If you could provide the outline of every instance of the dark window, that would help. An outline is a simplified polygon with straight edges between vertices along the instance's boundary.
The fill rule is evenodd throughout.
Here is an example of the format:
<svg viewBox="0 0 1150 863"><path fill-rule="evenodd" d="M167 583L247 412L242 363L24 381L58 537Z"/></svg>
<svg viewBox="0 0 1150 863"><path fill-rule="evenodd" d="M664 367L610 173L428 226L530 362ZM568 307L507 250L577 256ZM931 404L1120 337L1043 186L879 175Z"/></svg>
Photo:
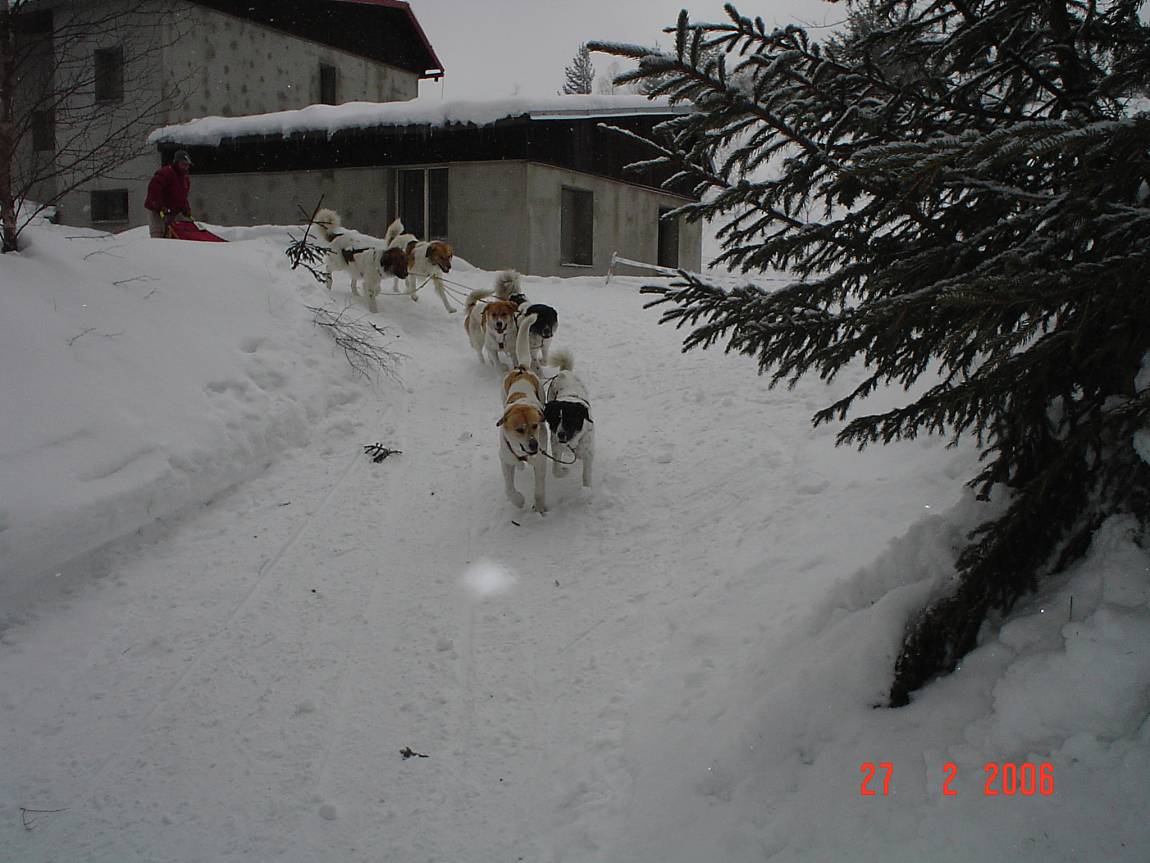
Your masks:
<svg viewBox="0 0 1150 863"><path fill-rule="evenodd" d="M593 262L593 242L594 214L593 195L591 191L563 187L561 202L561 264L569 264L590 266Z"/></svg>
<svg viewBox="0 0 1150 863"><path fill-rule="evenodd" d="M659 211L657 265L664 267L675 268L679 266L679 218L669 219L664 218L667 213L671 212L671 208L660 207Z"/></svg>
<svg viewBox="0 0 1150 863"><path fill-rule="evenodd" d="M320 64L319 71L320 91L319 102L322 104L328 104L333 105L337 104L337 90L338 72L337 67L326 64Z"/></svg>
<svg viewBox="0 0 1150 863"><path fill-rule="evenodd" d="M32 111L31 116L31 132L33 151L54 151L56 147L54 116L51 111Z"/></svg>
<svg viewBox="0 0 1150 863"><path fill-rule="evenodd" d="M421 169L403 169L398 172L398 214L404 225L406 231L423 240L446 238L448 233L448 168L443 168Z"/></svg>
<svg viewBox="0 0 1150 863"><path fill-rule="evenodd" d="M427 239L446 239L448 234L448 169L444 168L428 169L427 175L428 197L427 195L428 234Z"/></svg>
<svg viewBox="0 0 1150 863"><path fill-rule="evenodd" d="M423 169L399 171L399 189L398 212L406 231L420 238L424 236L425 221L424 216L424 173Z"/></svg>
<svg viewBox="0 0 1150 863"><path fill-rule="evenodd" d="M99 49L94 52L94 66L95 98L97 102L107 102L122 101L124 94L124 71L123 50L120 46L115 48Z"/></svg>
<svg viewBox="0 0 1150 863"><path fill-rule="evenodd" d="M90 191L90 207L91 219L93 223L106 222L126 222L128 218L128 190L123 189Z"/></svg>

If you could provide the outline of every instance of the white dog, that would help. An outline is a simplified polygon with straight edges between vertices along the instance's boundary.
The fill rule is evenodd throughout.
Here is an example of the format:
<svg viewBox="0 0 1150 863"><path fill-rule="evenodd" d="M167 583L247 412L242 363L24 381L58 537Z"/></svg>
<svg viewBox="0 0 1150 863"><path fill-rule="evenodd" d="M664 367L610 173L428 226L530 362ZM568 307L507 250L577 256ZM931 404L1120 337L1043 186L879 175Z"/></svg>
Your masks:
<svg viewBox="0 0 1150 863"><path fill-rule="evenodd" d="M481 363L500 364L500 353L506 355L508 369L516 367L517 305L511 301L491 298L491 292L484 290L475 290L470 293L467 299L464 323L471 345L476 352Z"/></svg>
<svg viewBox="0 0 1150 863"><path fill-rule="evenodd" d="M548 383L544 408L545 418L550 429L551 453L554 459L553 472L556 477L563 477L567 471L565 455L571 453L571 462L582 460L582 485L587 488L591 487L594 446L594 424L590 414L590 406L584 385L573 373L574 360L570 351L556 351L552 358L561 371Z"/></svg>
<svg viewBox="0 0 1150 863"><path fill-rule="evenodd" d="M398 217L389 225L385 234L385 244L388 248L402 250L407 257L408 273L405 277L407 293L414 302L418 300L417 292L427 279L431 280L439 297L448 313L455 313L456 309L449 301L441 274L450 272L453 258L453 249L449 243L442 241L421 241L413 234L405 233L402 221Z"/></svg>
<svg viewBox="0 0 1150 863"><path fill-rule="evenodd" d="M504 411L496 426L500 428L499 451L507 498L517 507L524 507L524 495L515 488L514 479L516 471L525 464L530 464L534 471L534 509L540 513L546 512L545 493L546 453L542 442L546 427L543 412L539 379L525 368L517 367L507 374L503 382Z"/></svg>
<svg viewBox="0 0 1150 863"><path fill-rule="evenodd" d="M334 272L345 270L349 273L352 294L359 295L358 282L362 279L370 310L373 314L378 311L376 299L380 292L380 285L384 272L405 279L408 273L406 255L399 251L367 243L342 230L340 215L331 209L323 209L317 212L313 221L330 247L325 254L325 285L328 290L332 289Z"/></svg>

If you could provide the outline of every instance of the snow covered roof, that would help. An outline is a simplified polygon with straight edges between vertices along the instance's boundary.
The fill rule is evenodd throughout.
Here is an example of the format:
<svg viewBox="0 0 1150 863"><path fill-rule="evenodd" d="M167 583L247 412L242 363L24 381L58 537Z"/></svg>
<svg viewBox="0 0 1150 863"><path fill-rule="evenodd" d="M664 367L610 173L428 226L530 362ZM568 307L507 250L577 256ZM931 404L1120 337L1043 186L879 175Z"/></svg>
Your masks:
<svg viewBox="0 0 1150 863"><path fill-rule="evenodd" d="M483 101L445 101L427 98L395 102L351 102L340 105L313 105L300 109L235 117L207 117L156 129L149 135L148 142L154 144L168 143L189 146L217 146L223 139L254 136L287 136L304 133L326 132L329 136L341 130L396 126L490 125L507 118L520 117L544 121L687 113L689 108L670 105L667 100L635 95L570 95L539 98L513 98Z"/></svg>

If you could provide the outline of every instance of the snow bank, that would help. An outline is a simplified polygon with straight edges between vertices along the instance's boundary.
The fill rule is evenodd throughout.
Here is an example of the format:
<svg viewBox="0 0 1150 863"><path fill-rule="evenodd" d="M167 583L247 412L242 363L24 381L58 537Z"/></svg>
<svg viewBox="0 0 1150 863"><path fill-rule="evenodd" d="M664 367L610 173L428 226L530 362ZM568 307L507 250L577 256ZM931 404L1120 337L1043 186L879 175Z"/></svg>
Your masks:
<svg viewBox="0 0 1150 863"><path fill-rule="evenodd" d="M584 494L576 477L548 480L546 517L506 504L495 450L500 374L475 362L456 315L397 297L378 319L403 337L405 382L368 390L311 324L304 301L337 309L349 299L343 278L331 294L285 266L286 227L221 228L232 244L202 245L45 226L30 230L28 251L0 258L0 494L1 589L29 583L46 568L260 471L260 476L171 522L156 542L123 542L107 550L109 577L37 606L35 620L0 625L0 744L10 817L0 819L0 844L20 860L271 860L620 861L652 863L1075 861L1145 861L1150 841L1150 561L1132 519L1112 518L1097 533L1085 559L982 630L979 647L900 710L881 709L906 620L954 579L954 561L970 530L1005 503L980 504L961 484L978 468L975 451L930 436L858 452L833 446L835 428L808 424L815 409L859 385L862 369L769 391L745 357L680 350L681 332L658 326L635 289L649 278L523 278L527 295L560 309L559 346L573 349L596 412L596 488ZM1051 765L1050 794L988 794L986 765ZM404 454L372 465L357 444L380 438ZM905 400L904 392L879 390L867 402L876 411ZM494 274L471 269L462 288L490 287ZM40 811L29 829L15 807ZM269 468L284 447L309 441ZM407 746L430 757L402 760Z"/></svg>
<svg viewBox="0 0 1150 863"><path fill-rule="evenodd" d="M535 119L564 119L587 116L623 116L631 114L680 113L686 109L670 107L666 99L649 99L644 96L572 95L529 99L520 98L484 101L445 101L427 98L398 102L350 102L339 105L313 105L300 109L236 117L207 117L159 128L149 135L148 143L176 143L188 146L216 146L222 139L245 136L288 135L310 132L324 132L330 135L342 130L401 125L423 125L439 127L455 124L483 126L511 117L528 115Z"/></svg>
<svg viewBox="0 0 1150 863"><path fill-rule="evenodd" d="M331 407L359 397L359 389L347 385L348 370L311 323L299 292L310 289L299 274L289 274L280 230L252 231L264 240L241 244L206 244L150 239L143 228L116 235L68 227L33 225L23 233L24 250L0 257L0 404L0 599L8 599L74 557L206 498L262 469L286 447L306 443Z"/></svg>

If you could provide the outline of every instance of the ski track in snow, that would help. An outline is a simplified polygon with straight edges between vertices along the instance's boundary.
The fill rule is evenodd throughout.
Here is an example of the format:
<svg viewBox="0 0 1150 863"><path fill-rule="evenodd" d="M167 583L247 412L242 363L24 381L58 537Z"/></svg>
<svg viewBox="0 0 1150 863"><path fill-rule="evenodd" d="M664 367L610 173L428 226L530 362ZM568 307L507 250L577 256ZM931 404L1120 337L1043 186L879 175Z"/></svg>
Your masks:
<svg viewBox="0 0 1150 863"><path fill-rule="evenodd" d="M922 504L885 501L843 529L858 531L857 560L829 559L807 541L840 515L824 506L836 477L811 475L801 454L812 446L830 450L831 431L809 429L806 419L830 394L818 387L768 391L745 358L679 353L679 333L658 326L630 285L569 288L559 280L528 278L527 294L561 310L557 346L571 347L593 403L598 446L594 492L580 490L578 469L548 483L548 514L514 510L504 499L498 457L499 373L477 363L463 332L461 315L446 316L430 293L419 303L383 296L380 317L401 331L403 388L384 381L314 441L201 509L90 557L83 577L3 635L0 678L16 682L0 695L7 809L0 826L0 860L279 860L368 861L607 861L634 812L644 725L704 709L715 669L691 616L721 604L752 579L769 585L773 602L762 625L785 626L799 619L798 598L810 594L787 581L853 570L906 527ZM361 445L378 440L403 451L378 465L362 454ZM22 830L16 807L67 810L40 817L35 830ZM488 287L489 273L457 274L472 287ZM430 757L402 759L404 746ZM342 279L329 303L342 305ZM722 363L722 388L709 374Z"/></svg>

